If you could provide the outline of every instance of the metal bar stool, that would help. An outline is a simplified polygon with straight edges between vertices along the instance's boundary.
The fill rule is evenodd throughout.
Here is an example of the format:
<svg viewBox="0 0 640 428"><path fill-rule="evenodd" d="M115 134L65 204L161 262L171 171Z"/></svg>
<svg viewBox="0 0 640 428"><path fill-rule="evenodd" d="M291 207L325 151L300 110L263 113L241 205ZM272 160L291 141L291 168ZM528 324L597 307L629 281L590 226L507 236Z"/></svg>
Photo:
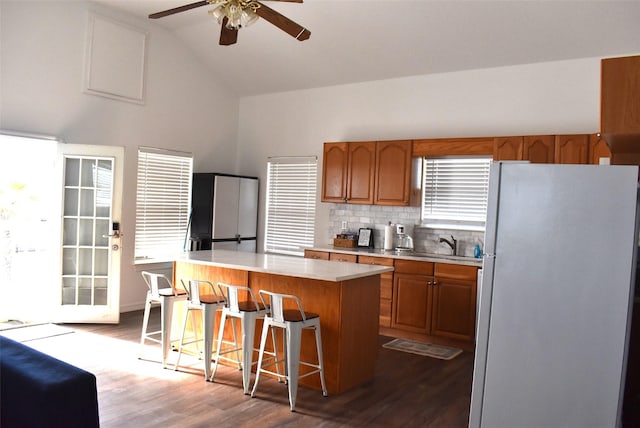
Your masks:
<svg viewBox="0 0 640 428"><path fill-rule="evenodd" d="M288 384L288 388L291 411L295 411L295 404L297 395L298 379L314 374L319 372L323 396L327 396L324 373L320 324L320 315L304 311L298 297L291 295L276 293L260 290L259 295L264 305L270 307L270 313L265 316L262 333L257 370L254 385L251 396L255 396L260 376L263 372L278 376L279 374L263 368L263 356L269 330L273 328L280 328L285 330L285 351L286 369L285 378ZM302 329L313 329L315 333L318 363L314 364L309 362L300 361ZM299 369L300 364L315 369L299 376ZM285 302L294 302L298 309L284 309ZM275 364L277 368L279 361L267 364L266 367ZM274 350L276 345L274 341Z"/></svg>
<svg viewBox="0 0 640 428"><path fill-rule="evenodd" d="M221 294L226 300L226 304L222 311L217 344L216 358L211 381L214 381L219 361L223 360L238 363L238 368L243 371L243 388L245 396L249 394L251 368L253 364L254 341L256 320L264 317L268 314L269 308L257 300L252 290L244 286L237 286L219 282L218 286ZM236 341L233 348L222 349L222 343L229 343L224 340L225 321L230 316L235 340L235 320L240 318L242 341L240 347ZM226 357L228 353L235 353L236 358ZM242 360L237 351L242 350ZM273 339L275 344L275 332L272 331ZM244 297L247 300L239 300ZM274 353L267 353L274 356Z"/></svg>
<svg viewBox="0 0 640 428"><path fill-rule="evenodd" d="M173 312L173 304L177 301L185 300L187 296L183 290L177 290L171 280L166 276L162 274L145 271L141 272L144 280L148 287L143 318L143 324L140 343L140 352L138 358L141 359L145 343L148 340L156 343L160 343L162 348L162 367L165 369L170 347L171 329L171 323ZM161 329L157 331L148 332L148 326L150 310L153 305L160 305L161 311ZM155 338L156 335L160 335L160 339Z"/></svg>
<svg viewBox="0 0 640 428"><path fill-rule="evenodd" d="M189 313L195 310L200 310L202 314L202 338L198 339L195 326L195 320L192 316L192 324L195 339L185 344L204 342L204 351L202 355L204 362L205 381L211 377L211 359L213 347L213 339L215 328L215 317L216 311L225 307L225 301L224 296L219 295L211 282L203 280L189 280L186 285L184 280L180 280L188 296L177 360L173 370L177 370L182 352ZM208 292L201 292L207 287ZM237 342L234 331L234 341Z"/></svg>

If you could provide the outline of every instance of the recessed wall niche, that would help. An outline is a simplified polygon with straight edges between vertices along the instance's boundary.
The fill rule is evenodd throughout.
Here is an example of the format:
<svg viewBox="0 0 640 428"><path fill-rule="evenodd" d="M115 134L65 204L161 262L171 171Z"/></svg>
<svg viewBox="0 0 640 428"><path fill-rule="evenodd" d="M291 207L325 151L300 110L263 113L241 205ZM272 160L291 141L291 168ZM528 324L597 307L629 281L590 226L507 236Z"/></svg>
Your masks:
<svg viewBox="0 0 640 428"><path fill-rule="evenodd" d="M144 84L146 49L148 35L146 31L134 27L93 13L89 13L85 57L84 84L84 92L91 94L140 104L144 104Z"/></svg>

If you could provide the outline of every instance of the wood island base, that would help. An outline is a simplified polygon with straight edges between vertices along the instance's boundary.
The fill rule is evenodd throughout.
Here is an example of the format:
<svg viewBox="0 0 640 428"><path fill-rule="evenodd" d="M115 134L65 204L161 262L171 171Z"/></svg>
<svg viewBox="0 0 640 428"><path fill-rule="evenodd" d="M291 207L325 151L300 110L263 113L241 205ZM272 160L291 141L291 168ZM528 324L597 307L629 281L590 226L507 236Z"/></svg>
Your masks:
<svg viewBox="0 0 640 428"><path fill-rule="evenodd" d="M193 279L209 280L213 283L222 282L250 287L257 296L259 290L263 290L296 295L300 298L305 311L320 314L323 352L326 384L329 394L339 394L372 379L374 374L378 350L379 288L380 274L339 281L330 281L250 271L176 260L174 264L174 281ZM301 360L317 362L314 336L312 331L305 331L302 339ZM300 379L300 384L309 387L320 390L319 376L310 376ZM255 348L259 347L262 320L256 323ZM282 349L282 338L280 333L278 349ZM305 367L301 365L300 374L304 374Z"/></svg>

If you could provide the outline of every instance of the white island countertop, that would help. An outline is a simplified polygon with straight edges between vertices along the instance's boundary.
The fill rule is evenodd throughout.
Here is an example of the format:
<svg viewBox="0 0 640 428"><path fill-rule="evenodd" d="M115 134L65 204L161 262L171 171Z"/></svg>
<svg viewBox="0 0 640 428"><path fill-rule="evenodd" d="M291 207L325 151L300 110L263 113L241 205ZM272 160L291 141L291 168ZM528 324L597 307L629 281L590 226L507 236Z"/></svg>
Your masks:
<svg viewBox="0 0 640 428"><path fill-rule="evenodd" d="M174 262L184 262L233 269L312 279L337 282L380 274L386 272L393 271L393 267L342 262L332 262L291 256L221 250L206 250L183 253L174 258Z"/></svg>

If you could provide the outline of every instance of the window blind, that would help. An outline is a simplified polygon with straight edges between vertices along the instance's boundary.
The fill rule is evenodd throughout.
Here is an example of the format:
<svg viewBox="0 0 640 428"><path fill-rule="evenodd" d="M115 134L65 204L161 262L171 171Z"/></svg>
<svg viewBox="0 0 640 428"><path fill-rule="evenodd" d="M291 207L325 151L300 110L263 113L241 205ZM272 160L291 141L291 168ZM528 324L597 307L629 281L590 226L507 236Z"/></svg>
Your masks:
<svg viewBox="0 0 640 428"><path fill-rule="evenodd" d="M138 161L136 207L135 248L135 259L155 257L154 256L174 253L183 250L189 219L192 171L192 155L163 151L147 148L140 148L138 152Z"/></svg>
<svg viewBox="0 0 640 428"><path fill-rule="evenodd" d="M474 225L483 227L486 219L487 199L491 158L456 158L424 158L423 167L423 190L422 219L423 223L458 224Z"/></svg>
<svg viewBox="0 0 640 428"><path fill-rule="evenodd" d="M316 199L317 177L317 157L296 157L294 158L271 158L268 163L265 245L265 252L295 255L304 255L304 249L313 247L314 243Z"/></svg>

